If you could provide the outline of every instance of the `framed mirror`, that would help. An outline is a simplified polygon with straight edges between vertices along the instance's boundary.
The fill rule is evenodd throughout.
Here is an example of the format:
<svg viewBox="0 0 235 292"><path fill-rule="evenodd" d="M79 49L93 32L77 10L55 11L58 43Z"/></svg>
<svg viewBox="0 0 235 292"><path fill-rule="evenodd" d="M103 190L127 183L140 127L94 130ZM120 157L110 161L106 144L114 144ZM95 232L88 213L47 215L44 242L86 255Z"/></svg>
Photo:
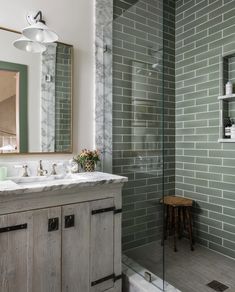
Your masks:
<svg viewBox="0 0 235 292"><path fill-rule="evenodd" d="M0 59L0 155L7 153L21 154L36 153L72 153L72 81L73 49L72 45L66 44L59 42L47 44L47 50L40 54L32 53L16 49L13 45L14 41L19 38L19 33L5 28L0 28L0 38L1 42Z"/></svg>

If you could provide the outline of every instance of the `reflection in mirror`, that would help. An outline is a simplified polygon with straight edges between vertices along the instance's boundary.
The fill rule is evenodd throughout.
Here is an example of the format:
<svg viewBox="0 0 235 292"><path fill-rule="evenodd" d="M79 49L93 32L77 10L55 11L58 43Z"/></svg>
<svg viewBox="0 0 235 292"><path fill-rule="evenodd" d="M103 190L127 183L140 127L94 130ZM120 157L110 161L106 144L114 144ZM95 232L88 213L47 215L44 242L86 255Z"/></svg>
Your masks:
<svg viewBox="0 0 235 292"><path fill-rule="evenodd" d="M27 114L27 66L25 65L1 61L0 62L0 153L27 153L28 147L28 137Z"/></svg>
<svg viewBox="0 0 235 292"><path fill-rule="evenodd" d="M19 148L19 145L17 137L19 132L18 127L18 122L16 118L16 114L18 106L19 95L18 91L19 73L17 72L0 70L0 149L1 153L12 151L10 152L18 152Z"/></svg>
<svg viewBox="0 0 235 292"><path fill-rule="evenodd" d="M39 153L37 152L52 153L63 152L72 153L72 54L73 46L61 43L53 43L47 44L47 50L41 54L35 54L18 50L12 45L13 41L19 37L20 34L0 28L1 49L0 52L0 153Z"/></svg>

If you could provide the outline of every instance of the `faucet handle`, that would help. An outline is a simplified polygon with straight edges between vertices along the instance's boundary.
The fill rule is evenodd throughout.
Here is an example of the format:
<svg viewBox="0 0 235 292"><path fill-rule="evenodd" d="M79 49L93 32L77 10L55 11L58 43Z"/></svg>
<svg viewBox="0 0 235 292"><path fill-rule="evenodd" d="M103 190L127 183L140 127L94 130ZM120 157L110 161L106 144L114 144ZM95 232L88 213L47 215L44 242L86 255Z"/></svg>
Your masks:
<svg viewBox="0 0 235 292"><path fill-rule="evenodd" d="M46 176L48 173L48 171L44 169L43 172L43 176Z"/></svg>
<svg viewBox="0 0 235 292"><path fill-rule="evenodd" d="M28 170L28 165L26 164L22 164L24 165L14 165L14 168L18 169L22 169L23 167L24 171L23 169L23 174L20 172L19 176L20 175L23 177L29 177Z"/></svg>
<svg viewBox="0 0 235 292"><path fill-rule="evenodd" d="M29 177L28 170L28 165L25 164L22 166L24 170L22 177Z"/></svg>
<svg viewBox="0 0 235 292"><path fill-rule="evenodd" d="M54 163L53 162L52 167L51 175L57 175L56 169L57 165L58 164Z"/></svg>

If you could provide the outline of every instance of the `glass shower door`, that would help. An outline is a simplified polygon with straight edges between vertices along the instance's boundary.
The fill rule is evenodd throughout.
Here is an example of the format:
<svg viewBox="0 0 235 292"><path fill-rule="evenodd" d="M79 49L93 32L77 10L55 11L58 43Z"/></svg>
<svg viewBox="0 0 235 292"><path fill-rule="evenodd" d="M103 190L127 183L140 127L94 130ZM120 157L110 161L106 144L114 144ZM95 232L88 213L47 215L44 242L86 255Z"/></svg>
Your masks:
<svg viewBox="0 0 235 292"><path fill-rule="evenodd" d="M122 196L123 206L122 226L123 260L125 264L130 266L143 277L147 278L154 273L157 277L152 276L152 284L163 290L164 270L164 248L161 243L163 227L163 208L161 203L164 193L164 87L163 57L164 53L163 20L164 9L162 0L114 1L114 21L104 28L104 70L105 82L104 95L105 99L104 114L105 133L112 139L110 154L106 153L105 164L105 169L115 174L127 176L128 180L124 187ZM169 184L166 188L173 188L171 180L168 176L166 180ZM110 110L113 114L110 121ZM112 39L110 39L110 31L112 31Z"/></svg>

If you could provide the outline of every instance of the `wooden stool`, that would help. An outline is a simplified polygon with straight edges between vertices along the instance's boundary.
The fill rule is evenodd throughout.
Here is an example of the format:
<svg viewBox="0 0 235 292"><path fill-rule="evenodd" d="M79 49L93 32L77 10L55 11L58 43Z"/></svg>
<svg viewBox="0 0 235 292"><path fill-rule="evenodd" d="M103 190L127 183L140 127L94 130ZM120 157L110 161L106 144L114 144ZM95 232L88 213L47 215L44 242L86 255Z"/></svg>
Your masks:
<svg viewBox="0 0 235 292"><path fill-rule="evenodd" d="M174 236L174 251L177 251L176 239L178 233L178 237L181 238L182 232L183 231L187 229L189 234L190 246L192 251L194 250L193 243L192 217L192 208L193 200L187 198L174 196L167 196L159 202L164 203L165 211L165 218L163 236L163 241L168 238L167 237L168 233L172 230L173 230Z"/></svg>

